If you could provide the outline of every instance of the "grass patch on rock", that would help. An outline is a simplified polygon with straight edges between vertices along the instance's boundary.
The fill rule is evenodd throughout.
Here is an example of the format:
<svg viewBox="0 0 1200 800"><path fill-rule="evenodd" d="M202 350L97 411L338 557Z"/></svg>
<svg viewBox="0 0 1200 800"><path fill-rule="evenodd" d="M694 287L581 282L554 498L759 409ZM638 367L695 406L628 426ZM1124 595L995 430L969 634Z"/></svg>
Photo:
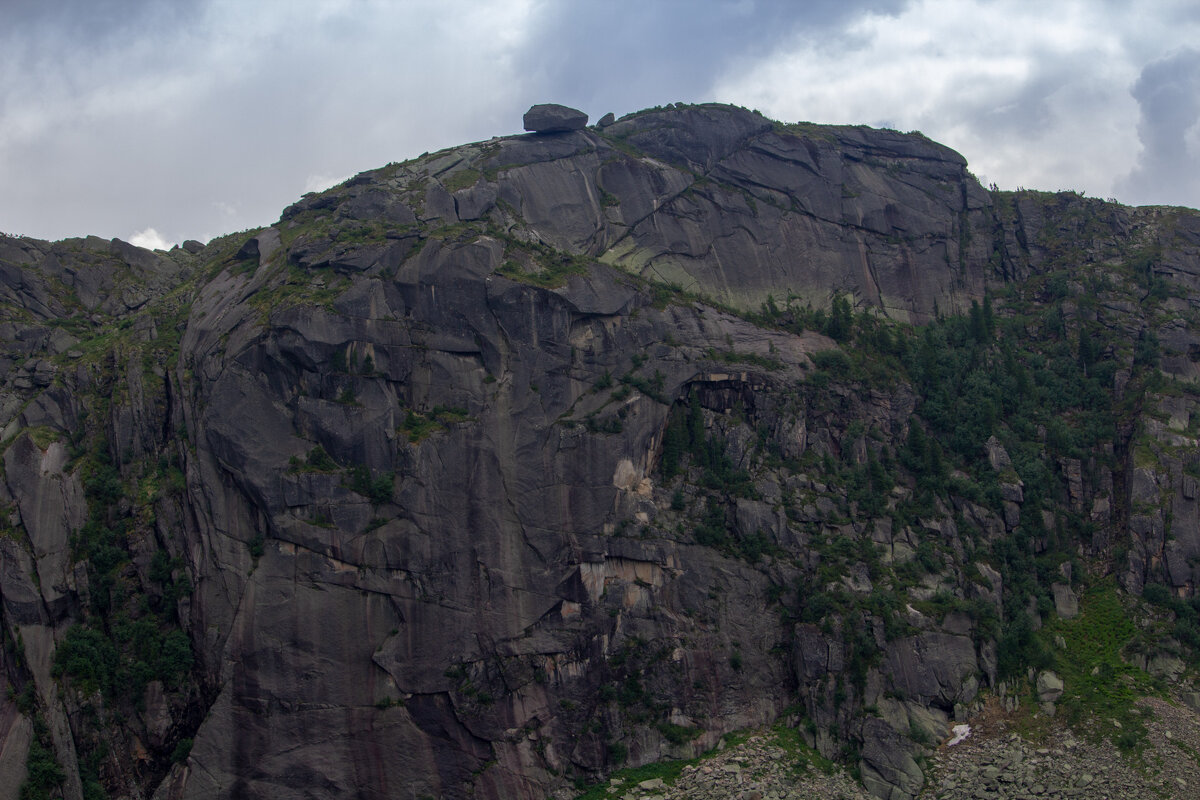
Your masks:
<svg viewBox="0 0 1200 800"><path fill-rule="evenodd" d="M780 724L773 727L771 734L770 743L787 753L792 764L792 769L801 773L807 772L810 768L814 768L826 774L832 774L838 770L838 765L805 743L799 729Z"/></svg>
<svg viewBox="0 0 1200 800"><path fill-rule="evenodd" d="M409 409L406 414L400 432L407 437L410 443L418 444L433 433L444 431L456 424L465 422L471 419L466 410L456 407L436 406L431 412L424 413Z"/></svg>
<svg viewBox="0 0 1200 800"><path fill-rule="evenodd" d="M1067 647L1054 647L1054 670L1064 681L1064 693L1057 704L1057 712L1074 727L1091 736L1109 739L1124 752L1139 751L1146 741L1145 717L1136 702L1141 696L1161 694L1154 680L1144 671L1123 661L1122 653L1137 634L1137 627L1123 604L1114 582L1106 581L1086 589L1080 600L1080 615L1072 620L1054 619L1044 627L1042 634L1048 646L1061 636Z"/></svg>
<svg viewBox="0 0 1200 800"><path fill-rule="evenodd" d="M639 783L659 779L668 787L673 786L687 766L701 763L744 743L752 736L753 732L748 730L729 733L722 738L723 745L708 751L695 758L662 761L616 771L605 781L596 784L577 796L575 800L609 800L613 798L621 798L634 791ZM805 746L799 741L797 733L796 738L800 747ZM778 731L784 731L783 726L779 726ZM790 748L780 744L786 749L790 752Z"/></svg>
<svg viewBox="0 0 1200 800"><path fill-rule="evenodd" d="M472 168L466 168L453 173L443 180L443 186L447 191L453 193L474 186L478 181L481 176L480 171Z"/></svg>

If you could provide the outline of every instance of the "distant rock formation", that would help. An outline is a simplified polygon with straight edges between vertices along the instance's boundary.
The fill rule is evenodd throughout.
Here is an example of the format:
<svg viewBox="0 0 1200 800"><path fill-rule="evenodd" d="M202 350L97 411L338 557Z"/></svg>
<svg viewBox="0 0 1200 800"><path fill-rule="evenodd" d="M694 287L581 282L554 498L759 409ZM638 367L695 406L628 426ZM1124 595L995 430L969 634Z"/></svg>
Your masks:
<svg viewBox="0 0 1200 800"><path fill-rule="evenodd" d="M531 107L523 116L523 125L525 130L537 133L550 133L574 131L583 129L587 125L588 115L576 109L556 104L539 104Z"/></svg>

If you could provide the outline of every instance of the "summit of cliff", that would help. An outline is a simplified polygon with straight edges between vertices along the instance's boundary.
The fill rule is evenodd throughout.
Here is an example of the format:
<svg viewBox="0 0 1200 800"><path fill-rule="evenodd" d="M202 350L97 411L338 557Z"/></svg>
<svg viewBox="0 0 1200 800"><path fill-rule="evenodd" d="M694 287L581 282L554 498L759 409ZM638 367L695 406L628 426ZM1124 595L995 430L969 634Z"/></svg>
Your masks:
<svg viewBox="0 0 1200 800"><path fill-rule="evenodd" d="M779 124L752 112L725 105L667 107L628 115L601 129L510 137L455 148L360 175L336 189L303 200L284 212L281 233L320 217L338 229L364 222L417 229L457 225L488 227L499 235L596 260L648 279L675 285L738 307L756 309L770 295L827 303L833 292L852 292L898 319L924 320L935 308L957 309L982 292L984 267L992 253L989 237L971 234L989 228L990 199L956 153L921 136L866 128ZM337 264L336 252L312 254Z"/></svg>

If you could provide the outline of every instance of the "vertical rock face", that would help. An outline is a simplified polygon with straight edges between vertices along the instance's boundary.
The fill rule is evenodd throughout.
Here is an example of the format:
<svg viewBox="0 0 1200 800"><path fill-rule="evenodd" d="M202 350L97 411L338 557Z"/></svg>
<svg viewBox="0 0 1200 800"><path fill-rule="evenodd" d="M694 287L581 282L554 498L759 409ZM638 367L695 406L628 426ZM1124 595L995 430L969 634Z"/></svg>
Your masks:
<svg viewBox="0 0 1200 800"><path fill-rule="evenodd" d="M787 706L804 708L811 745L857 762L871 791L903 798L921 789L921 750L1009 666L995 644L1014 567L996 556L1010 539L1045 554L1083 514L1095 521L1069 546L1117 569L1127 588L1162 583L1190 597L1199 556L1191 395L1157 394L1145 377L1152 357L1168 375L1191 379L1198 230L1193 214L1124 208L1071 195L988 194L956 154L915 134L775 123L737 108L695 105L629 115L603 128L471 144L365 174L289 207L274 227L157 255L113 241L0 239L0 423L5 430L3 501L9 527L0 542L6 673L16 699L0 699L0 774L11 775L37 742L58 756L72 798L96 783L115 797L543 797L624 764L694 754L732 730L774 721ZM926 368L949 343L884 321L927 322L963 311L985 339L984 293L1004 287L1013 309L1027 290L1049 309L1030 330L1072 326L1070 363L1127 369L1121 392L1140 398L1110 438L1075 445L1071 430L987 431L957 475L942 463L956 443L925 445ZM1126 298L1120 285L1074 297L1105 269L1133 269L1151 290L1153 309ZM1091 347L1082 331L1146 343L1141 350ZM1073 600L1070 570L1055 576L1054 599ZM1023 479L1033 464L1050 464L1040 485Z"/></svg>

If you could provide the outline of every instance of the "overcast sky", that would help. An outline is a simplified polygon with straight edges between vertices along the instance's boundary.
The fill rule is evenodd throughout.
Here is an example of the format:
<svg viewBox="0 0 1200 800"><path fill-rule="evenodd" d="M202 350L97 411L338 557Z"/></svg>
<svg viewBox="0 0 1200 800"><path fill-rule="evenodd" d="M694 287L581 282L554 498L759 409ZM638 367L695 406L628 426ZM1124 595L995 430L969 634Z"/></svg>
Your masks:
<svg viewBox="0 0 1200 800"><path fill-rule="evenodd" d="M53 239L94 233L158 247L268 224L305 191L323 189L357 172L455 144L521 132L521 114L534 102L559 102L598 116L673 102L720 101L750 107L778 120L866 124L921 131L963 153L979 179L1003 188L1072 189L1133 204L1200 205L1200 5L1193 0L674 0L255 0L0 0L0 231Z"/></svg>

